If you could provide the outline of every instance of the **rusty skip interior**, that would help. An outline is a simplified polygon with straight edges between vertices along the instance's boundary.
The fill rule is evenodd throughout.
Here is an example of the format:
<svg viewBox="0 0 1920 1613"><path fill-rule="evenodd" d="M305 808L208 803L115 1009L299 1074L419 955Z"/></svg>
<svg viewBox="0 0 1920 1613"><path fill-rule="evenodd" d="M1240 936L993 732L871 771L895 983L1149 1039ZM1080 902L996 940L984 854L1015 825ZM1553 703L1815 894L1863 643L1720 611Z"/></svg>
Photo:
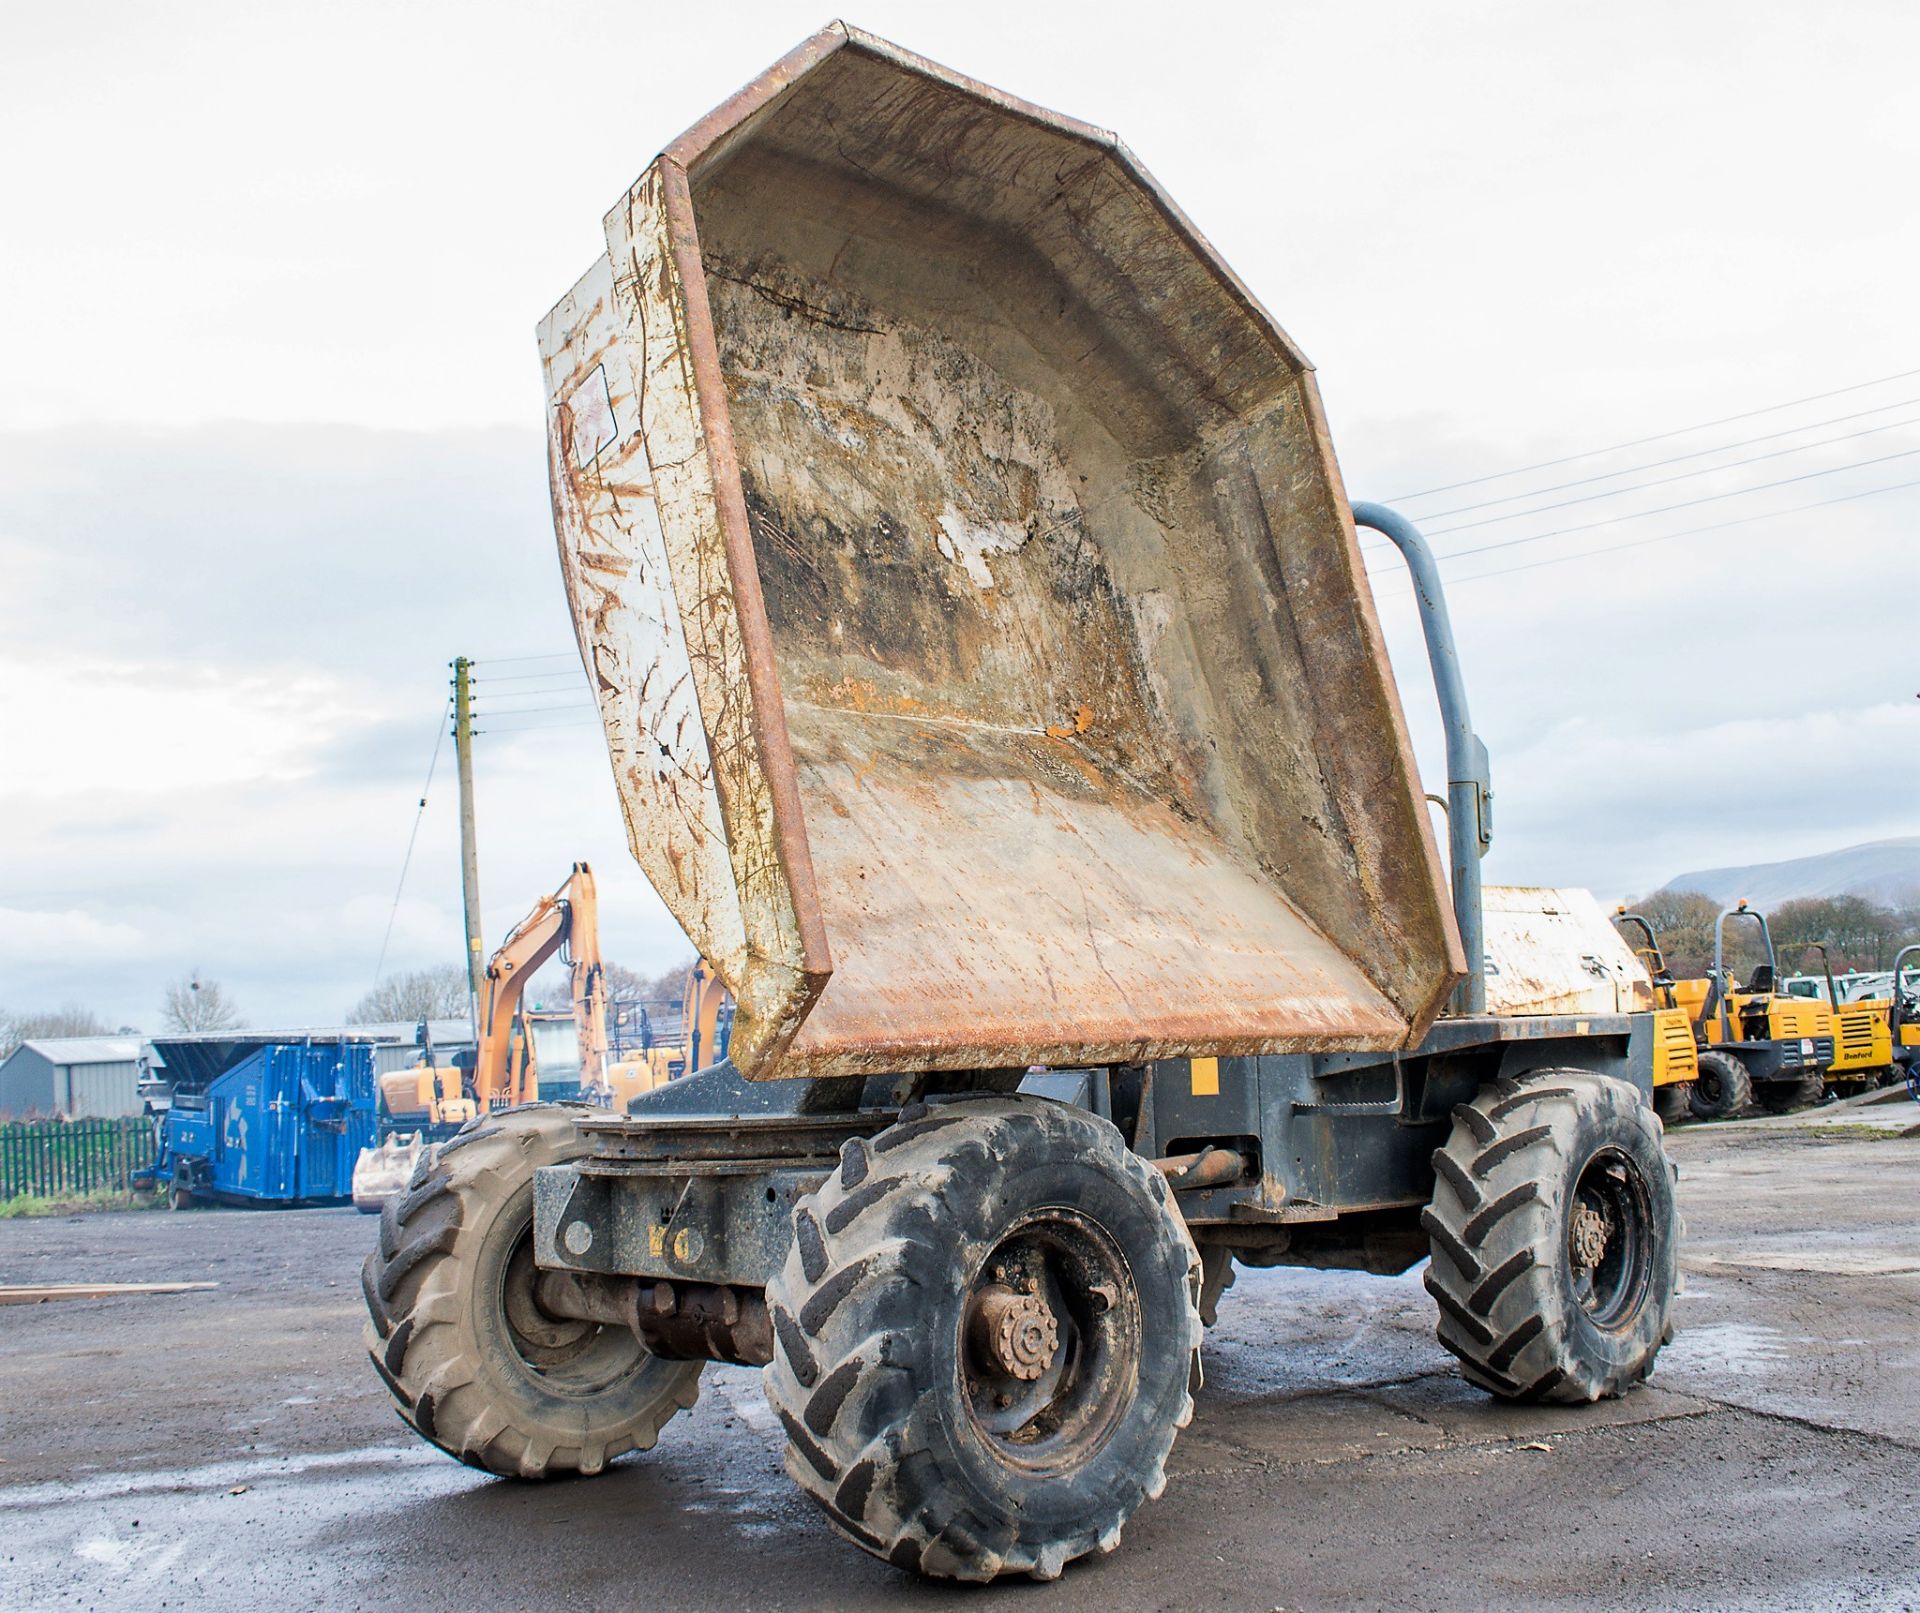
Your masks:
<svg viewBox="0 0 1920 1613"><path fill-rule="evenodd" d="M1116 154L853 48L817 66L689 178L719 353L834 975L795 1047L889 1061L983 1025L1010 1050L1188 1042L1221 1049L1397 1041L1430 1009L1441 921L1399 724L1306 365L1214 270Z"/></svg>

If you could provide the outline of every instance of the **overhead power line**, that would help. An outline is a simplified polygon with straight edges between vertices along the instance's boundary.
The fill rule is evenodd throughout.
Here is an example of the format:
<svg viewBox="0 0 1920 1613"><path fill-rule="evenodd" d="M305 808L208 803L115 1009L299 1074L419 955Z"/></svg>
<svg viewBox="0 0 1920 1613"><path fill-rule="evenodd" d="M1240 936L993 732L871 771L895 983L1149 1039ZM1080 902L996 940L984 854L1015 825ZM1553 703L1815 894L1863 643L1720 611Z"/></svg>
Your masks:
<svg viewBox="0 0 1920 1613"><path fill-rule="evenodd" d="M1508 478L1675 438L1878 386L1920 375L1920 368L1890 375L1627 441L1418 491L1394 495L1388 502L1408 502L1467 487L1476 486Z"/></svg>
<svg viewBox="0 0 1920 1613"><path fill-rule="evenodd" d="M1635 492L1715 475L1738 468L1856 439L1864 436L1920 424L1919 417L1884 424L1794 447L1775 450L1718 466L1705 468L1548 504L1442 527L1426 529L1428 537L1436 537L1620 496ZM1714 496L1731 498L1751 489L1731 489Z"/></svg>
<svg viewBox="0 0 1920 1613"><path fill-rule="evenodd" d="M374 985L378 985L384 974L384 964L421 822L424 815L437 762L447 731L447 720L451 705L451 697L442 707L436 722L435 739L426 776L407 845L374 976Z"/></svg>
<svg viewBox="0 0 1920 1613"><path fill-rule="evenodd" d="M1577 525L1495 542L1439 552L1436 557L1443 562L1471 555L1497 551L1667 513L1794 484L1810 480L1920 455L1920 446L1891 454L1803 473L1771 482L1709 495L1647 510L1627 513Z"/></svg>
<svg viewBox="0 0 1920 1613"><path fill-rule="evenodd" d="M483 710L489 715L523 714L544 711L582 711L595 709L591 700L583 699L569 701L550 701L546 704L534 705L516 705L476 699L472 703L476 714ZM547 697L530 694L519 698L528 699L543 699Z"/></svg>
<svg viewBox="0 0 1920 1613"><path fill-rule="evenodd" d="M472 666L525 664L558 661L578 661L579 657L577 651L567 651L542 654L500 657L470 658Z"/></svg>
<svg viewBox="0 0 1920 1613"><path fill-rule="evenodd" d="M598 718L586 718L561 722L509 725L489 725L475 730L476 734L525 734L579 728L600 727Z"/></svg>
<svg viewBox="0 0 1920 1613"><path fill-rule="evenodd" d="M1425 514L1422 520L1433 521L1542 495L1582 487L1628 475L1656 469L1771 441L1829 425L1842 424L1894 409L1920 404L1920 397L1912 397L1868 409L1688 452L1649 462L1549 485ZM1864 431L1782 450L1781 454L1793 453L1914 422L1904 421L1871 428ZM1714 467L1704 467L1692 475L1709 475L1754 460L1747 460ZM1613 491L1624 492L1634 489L1622 488Z"/></svg>
<svg viewBox="0 0 1920 1613"><path fill-rule="evenodd" d="M505 687L519 688L525 686L538 688L549 687L563 687L569 684L584 684L586 678L580 670L549 673L475 677L474 682L476 687L498 688Z"/></svg>
<svg viewBox="0 0 1920 1613"><path fill-rule="evenodd" d="M1852 501L1920 488L1920 478L1880 487L1860 490L1785 508L1770 510L1671 532L1609 544L1474 573L1448 581L1448 590L1473 582L1568 562L1601 556L1790 515L1800 514ZM1374 581L1411 582L1403 571L1392 575L1368 574Z"/></svg>

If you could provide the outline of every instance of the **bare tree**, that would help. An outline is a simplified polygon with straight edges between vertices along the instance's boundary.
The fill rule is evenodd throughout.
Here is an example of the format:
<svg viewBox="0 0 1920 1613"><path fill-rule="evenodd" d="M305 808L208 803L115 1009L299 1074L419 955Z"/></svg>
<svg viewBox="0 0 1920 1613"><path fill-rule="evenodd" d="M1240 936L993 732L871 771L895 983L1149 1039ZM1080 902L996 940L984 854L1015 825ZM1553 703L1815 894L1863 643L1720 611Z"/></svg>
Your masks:
<svg viewBox="0 0 1920 1613"><path fill-rule="evenodd" d="M52 1010L18 1012L0 1008L0 1059L7 1057L23 1042L31 1039L88 1036L111 1034L111 1028L94 1010L70 1003Z"/></svg>
<svg viewBox="0 0 1920 1613"><path fill-rule="evenodd" d="M469 984L467 972L456 963L408 971L385 978L361 998L346 1014L348 1024L417 1021L421 1019L464 1018L469 1014Z"/></svg>
<svg viewBox="0 0 1920 1613"><path fill-rule="evenodd" d="M603 971L609 997L618 1002L655 1002L678 1003L683 995L686 975L696 961L689 956L686 960L650 976L616 963L606 963Z"/></svg>
<svg viewBox="0 0 1920 1613"><path fill-rule="evenodd" d="M163 996L162 1017L167 1028L177 1032L218 1031L237 1029L243 1026L244 1018L218 981L203 979L197 970L168 985Z"/></svg>
<svg viewBox="0 0 1920 1613"><path fill-rule="evenodd" d="M1817 954L1809 952L1812 942L1824 943L1834 970L1884 968L1890 966L1895 953L1913 937L1912 916L1853 893L1832 897L1807 898L1782 903L1770 917L1782 967L1818 968Z"/></svg>
<svg viewBox="0 0 1920 1613"><path fill-rule="evenodd" d="M1663 889L1627 902L1625 906L1646 916L1654 930L1670 971L1678 978L1697 978L1706 975L1712 962L1714 925L1721 906L1713 899L1697 891ZM1745 938L1730 934L1730 943L1737 944Z"/></svg>

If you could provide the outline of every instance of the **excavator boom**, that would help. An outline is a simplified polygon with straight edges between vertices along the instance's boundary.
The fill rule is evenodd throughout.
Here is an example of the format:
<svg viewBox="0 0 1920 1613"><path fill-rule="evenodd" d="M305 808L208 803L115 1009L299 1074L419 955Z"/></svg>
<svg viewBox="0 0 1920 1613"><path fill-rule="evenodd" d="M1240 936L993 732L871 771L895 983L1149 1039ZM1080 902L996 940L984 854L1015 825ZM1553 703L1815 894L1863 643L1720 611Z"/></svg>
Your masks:
<svg viewBox="0 0 1920 1613"><path fill-rule="evenodd" d="M597 896L589 865L576 861L566 881L551 895L543 896L494 953L486 968L475 1062L475 1095L482 1109L531 1101L537 1096L537 1075L530 1061L511 1059L513 1027L529 977L566 946L575 960L572 984L576 1013L581 1015L582 1081L598 1080L606 1046L603 990L597 938ZM583 1004L582 979L590 982L591 1003Z"/></svg>

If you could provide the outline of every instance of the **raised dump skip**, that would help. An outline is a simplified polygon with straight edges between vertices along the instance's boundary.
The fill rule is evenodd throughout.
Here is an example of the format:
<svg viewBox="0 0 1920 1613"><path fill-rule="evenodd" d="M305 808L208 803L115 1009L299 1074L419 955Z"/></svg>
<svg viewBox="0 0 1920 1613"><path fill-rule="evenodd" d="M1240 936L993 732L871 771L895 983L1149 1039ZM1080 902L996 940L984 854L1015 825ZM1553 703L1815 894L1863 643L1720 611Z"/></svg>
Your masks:
<svg viewBox="0 0 1920 1613"><path fill-rule="evenodd" d="M732 1057L755 1078L1398 1045L1422 1031L1461 968L1441 876L1310 371L1296 350L1113 137L989 91L838 25L813 39L668 149L606 220L608 253L543 323L556 529L582 649L595 682L634 853L685 930L739 998Z"/></svg>

